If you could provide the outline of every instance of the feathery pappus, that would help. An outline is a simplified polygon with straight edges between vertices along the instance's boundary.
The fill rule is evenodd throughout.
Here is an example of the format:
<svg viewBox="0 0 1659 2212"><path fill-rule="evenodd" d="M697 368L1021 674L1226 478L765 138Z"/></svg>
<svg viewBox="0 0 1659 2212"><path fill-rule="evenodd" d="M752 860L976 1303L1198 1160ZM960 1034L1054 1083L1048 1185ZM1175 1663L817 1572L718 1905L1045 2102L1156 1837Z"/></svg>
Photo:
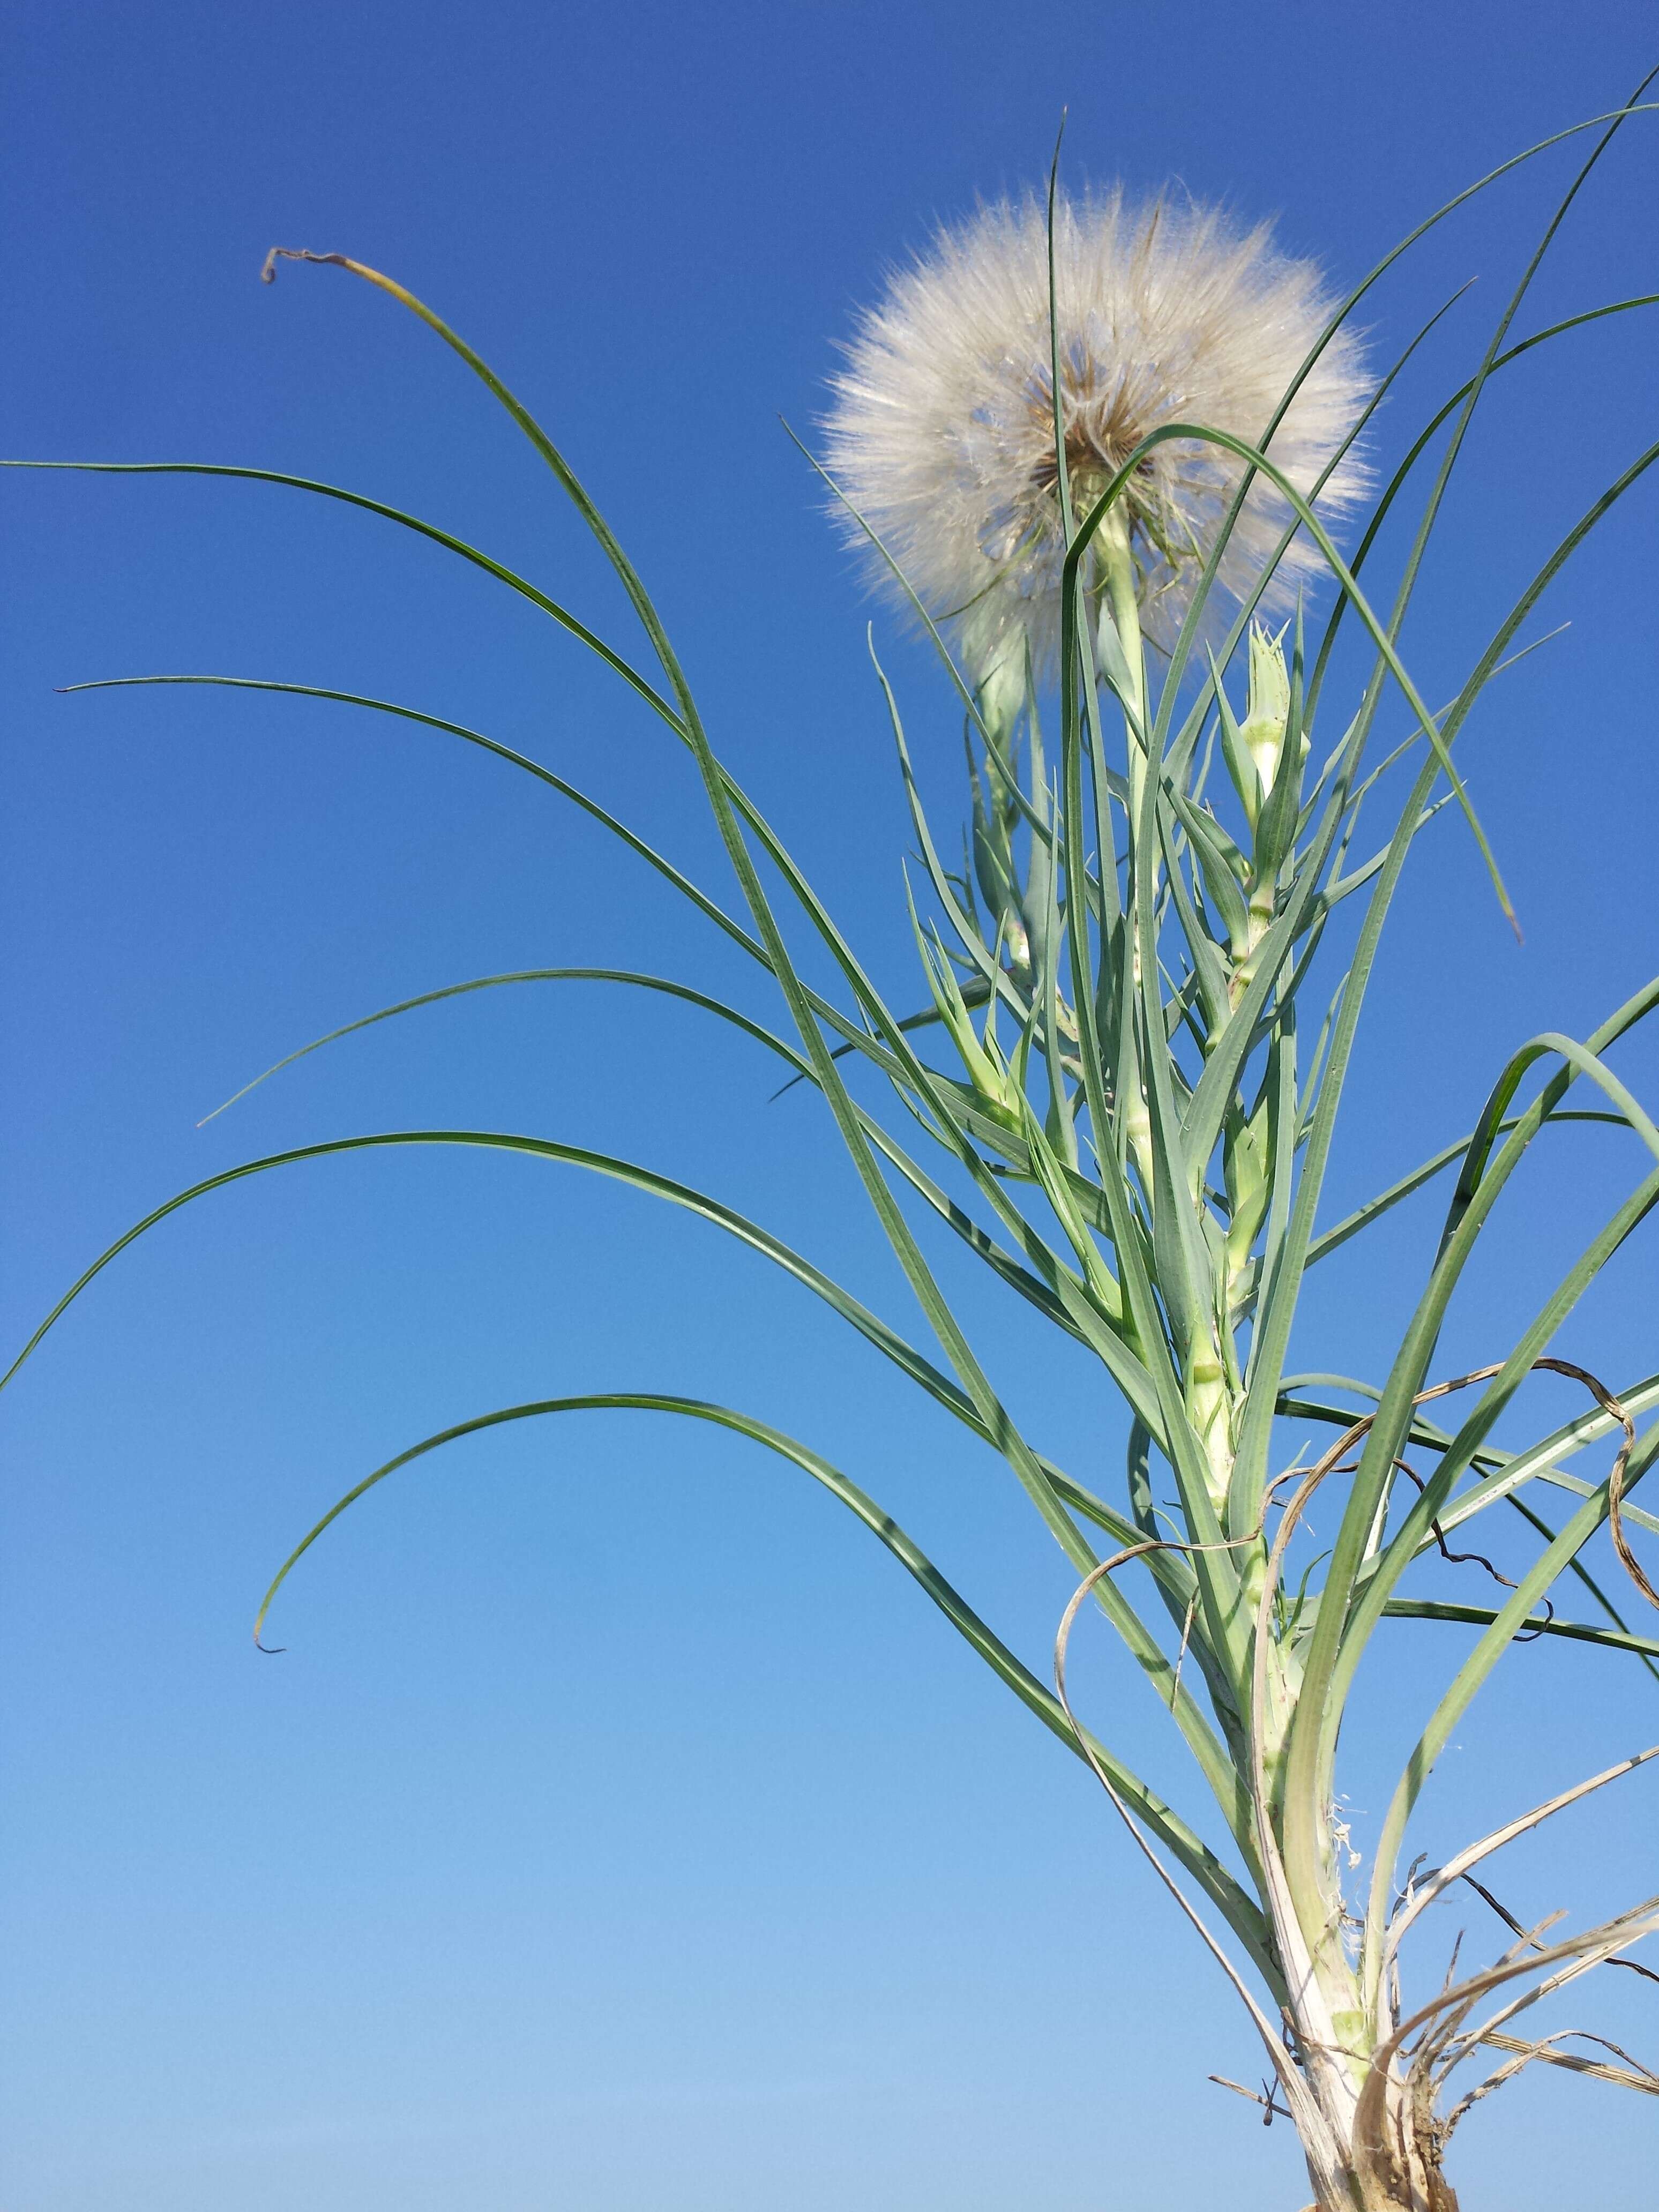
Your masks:
<svg viewBox="0 0 1659 2212"><path fill-rule="evenodd" d="M860 319L825 424L827 468L936 620L948 620L975 678L1029 648L1039 672L1052 668L1059 633L1062 534L1057 486L1047 209L1030 196L987 206L890 278L884 299ZM1194 422L1258 444L1333 309L1317 265L1278 252L1267 223L1243 229L1218 210L1161 198L1136 208L1118 190L1055 205L1054 292L1064 445L1075 514L1080 520L1146 434L1167 422ZM1174 638L1246 465L1215 444L1166 441L1142 459L1121 495L1146 632L1160 644ZM1328 526L1364 493L1369 474L1352 451L1335 459L1370 396L1359 340L1342 327L1323 348L1270 440L1269 457L1304 497L1330 466L1316 508ZM1277 489L1258 474L1222 558L1217 581L1235 602L1254 588L1294 515ZM1324 564L1304 531L1280 557L1263 605L1283 608ZM848 533L869 552L878 581L891 575L846 514Z"/></svg>

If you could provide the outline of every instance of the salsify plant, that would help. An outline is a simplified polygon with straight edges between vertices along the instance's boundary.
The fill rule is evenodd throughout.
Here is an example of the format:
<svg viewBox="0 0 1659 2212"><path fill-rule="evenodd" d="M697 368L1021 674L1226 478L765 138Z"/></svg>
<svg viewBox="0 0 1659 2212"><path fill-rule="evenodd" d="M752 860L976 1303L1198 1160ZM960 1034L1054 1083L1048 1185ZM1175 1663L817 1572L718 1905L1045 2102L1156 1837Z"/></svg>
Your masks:
<svg viewBox="0 0 1659 2212"><path fill-rule="evenodd" d="M848 1506L1015 1695L1095 1774L1261 2033L1266 2105L1297 2128L1319 2212L1448 2212L1445 2143L1468 2106L1534 2062L1659 2094L1659 2076L1614 2046L1528 2032L1531 2007L1659 1929L1659 1898L1577 1933L1520 1924L1492 1962L1407 1996L1403 1939L1507 1842L1654 1757L1658 1743L1512 1817L1436 1868L1404 1863L1413 1811L1439 1753L1512 1642L1567 1636L1658 1675L1659 1641L1632 1631L1589 1559L1605 1529L1618 1571L1657 1607L1635 1539L1659 1524L1630 1500L1659 1453L1659 1374L1609 1384L1548 1349L1576 1303L1659 1200L1659 1131L1607 1055L1659 1002L1651 981L1587 1037L1534 1036L1499 1071L1475 1128L1333 1226L1318 1221L1334 1135L1382 932L1416 836L1443 805L1461 808L1507 912L1502 878L1453 760L1459 732L1571 550L1659 456L1650 447L1584 511L1484 645L1452 702L1431 711L1401 659L1401 632L1459 450L1488 381L1534 347L1644 295L1513 337L1531 280L1573 199L1646 86L1596 134L1476 365L1379 484L1364 457L1367 423L1418 342L1379 374L1351 331L1354 309L1401 252L1516 162L1460 193L1340 301L1311 269L1200 207L1048 196L989 208L892 280L849 347L829 422L824 476L849 532L940 651L963 715L970 823L960 866L946 866L922 805L892 689L880 674L919 852L909 906L927 1004L895 1012L799 866L718 757L649 594L568 460L514 394L440 316L388 277L340 254L287 254L343 268L400 302L454 350L517 424L621 580L650 652L641 666L532 582L445 531L362 495L284 474L200 463L23 465L200 472L296 486L415 532L525 597L606 664L692 755L743 903L732 912L561 775L476 731L408 706L316 686L211 676L130 677L123 682L238 684L403 717L492 752L582 808L775 981L787 1034L686 982L622 969L553 969L475 979L365 1017L371 1023L483 986L583 976L678 997L741 1029L817 1093L938 1346L927 1352L763 1226L650 1168L544 1137L407 1129L301 1146L217 1175L161 1206L86 1272L20 1357L118 1251L175 1209L245 1175L372 1146L492 1146L583 1167L701 1215L804 1283L941 1410L1001 1457L1077 1575L1047 1686L872 1498L806 1443L731 1407L648 1389L551 1398L485 1413L402 1451L343 1498L284 1562L259 1613L329 1522L396 1468L490 1425L587 1409L641 1408L714 1424L777 1453ZM1534 1139L1565 1119L1620 1124L1652 1159L1510 1346L1474 1373L1436 1374L1442 1326L1485 1232ZM1017 1424L936 1271L935 1239L957 1240L1121 1391L1130 1416L1122 1480L1091 1488ZM1406 1328L1369 1382L1291 1371L1293 1328L1312 1267L1441 1176L1453 1184L1442 1235ZM1463 1622L1477 1632L1422 1729L1363 1863L1340 1811L1342 1723L1381 1621ZM1073 1712L1067 1643L1085 1607L1109 1622L1191 1755L1194 1803L1178 1810ZM1415 1566L1499 1507L1525 1523L1530 1554L1483 1606L1420 1595ZM1583 1411L1522 1449L1499 1448L1494 1431L1538 1368L1583 1386ZM1340 635L1358 649L1359 682L1339 708L1327 697ZM1385 524L1416 500L1395 572L1379 589ZM1598 1618L1559 1618L1550 1594L1571 1576ZM1379 758L1378 714L1403 701L1409 735ZM1325 973L1333 915L1349 902L1340 979ZM1388 834L1367 850L1358 825L1395 791ZM1334 1540L1315 1557L1304 1516L1317 1494ZM1601 1441L1613 1456L1589 1479L1565 1463ZM1541 1486L1565 1500L1559 1527L1534 1505ZM1304 598L1323 584L1332 604L1315 623ZM837 981L808 981L803 944Z"/></svg>

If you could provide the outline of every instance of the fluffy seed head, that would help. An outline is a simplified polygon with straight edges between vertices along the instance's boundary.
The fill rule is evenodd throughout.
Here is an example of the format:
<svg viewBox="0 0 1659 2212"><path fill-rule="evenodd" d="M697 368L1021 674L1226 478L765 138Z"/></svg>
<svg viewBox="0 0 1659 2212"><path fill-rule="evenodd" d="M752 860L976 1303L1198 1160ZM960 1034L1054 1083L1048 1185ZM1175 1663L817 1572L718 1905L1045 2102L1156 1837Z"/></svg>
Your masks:
<svg viewBox="0 0 1659 2212"><path fill-rule="evenodd" d="M861 317L826 425L828 467L935 619L948 620L976 678L1031 654L1039 672L1051 665L1058 637L1062 541L1057 484L1046 209L1032 197L988 206L890 279L884 300ZM1278 252L1265 225L1242 230L1217 210L1162 200L1134 208L1116 191L1055 206L1054 289L1064 443L1075 512L1080 519L1146 434L1165 422L1190 422L1258 443L1332 308L1317 267ZM1121 498L1135 558L1143 624L1156 642L1172 639L1244 470L1234 454L1195 440L1169 440L1142 458ZM1307 496L1356 422L1369 394L1358 343L1339 330L1303 383L1267 450L1297 489ZM1254 587L1292 514L1278 491L1258 475L1222 560L1218 581L1237 600ZM1323 563L1304 532L1282 557L1263 604L1282 607ZM1334 469L1316 502L1328 525L1364 491L1367 473L1350 453Z"/></svg>

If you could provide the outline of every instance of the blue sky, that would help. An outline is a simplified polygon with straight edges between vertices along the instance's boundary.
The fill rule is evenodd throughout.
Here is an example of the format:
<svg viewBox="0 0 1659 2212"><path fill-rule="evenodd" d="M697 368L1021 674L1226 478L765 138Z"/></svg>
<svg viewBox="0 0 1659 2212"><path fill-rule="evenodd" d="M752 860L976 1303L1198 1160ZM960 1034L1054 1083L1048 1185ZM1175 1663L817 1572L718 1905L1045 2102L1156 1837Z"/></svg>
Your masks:
<svg viewBox="0 0 1659 2212"><path fill-rule="evenodd" d="M989 1460L966 1454L796 1289L644 1199L523 1159L398 1152L286 1171L202 1206L125 1255L44 1348L1 1405L7 2212L881 2212L1300 2202L1288 2133L1204 2078L1254 2057L1085 1782L831 1502L737 1445L627 1417L525 1430L426 1462L375 1495L306 1564L279 1617L270 1660L246 1631L275 1563L322 1508L382 1457L490 1407L585 1388L660 1388L721 1398L778 1421L836 1457L907 1523L1028 1656L1041 1659L1068 1578ZM345 250L391 270L440 307L554 426L657 592L719 743L896 991L910 989L898 857L907 839L863 635L867 609L778 416L809 433L853 308L938 220L1040 174L1066 106L1078 179L1174 178L1250 216L1275 215L1290 247L1360 273L1413 222L1490 166L1547 131L1618 104L1656 56L1638 7L15 5L4 161L7 450L24 456L236 460L343 483L410 507L511 562L620 635L618 597L550 486L442 349L365 287L294 268L257 283L271 243ZM239 1158L343 1133L418 1126L538 1130L644 1160L719 1192L843 1274L907 1327L832 1140L802 1093L769 1105L770 1068L687 1012L595 989L487 994L350 1040L289 1073L204 1129L201 1115L279 1054L408 994L476 974L564 961L659 968L770 1010L710 937L549 793L436 736L368 726L341 708L222 692L58 698L52 687L145 672L222 671L337 685L421 704L523 746L592 789L716 890L720 861L692 779L575 648L476 576L371 520L294 494L204 481L13 477L4 485L6 1342L15 1341L109 1239L173 1190ZM1468 738L1468 769L1527 926L1518 950L1449 816L1425 844L1391 944L1332 1203L1376 1185L1467 1125L1503 1054L1546 1026L1583 1032L1656 969L1651 823L1655 495L1622 507L1541 611L1571 627L1502 684ZM1652 326L1638 315L1515 371L1474 441L1409 642L1431 696L1455 678L1559 532L1655 434ZM1458 1840L1654 1734L1652 1684L1578 1652L1533 1647L1447 1755L1423 1844ZM1651 2172L1653 2123L1614 2092L1572 2081L1506 2092L1460 2138L1465 2201L1635 2209ZM1560 158L1449 224L1376 301L1379 350L1468 277L1479 279L1384 434L1397 439L1462 373L1565 176ZM1446 1356L1468 1364L1529 1308L1550 1264L1629 1186L1630 1155L1564 1139L1473 1286ZM1656 147L1638 124L1575 215L1522 325L1651 286ZM1516 1857L1515 1894L1536 1913L1651 1890L1658 1798L1641 1781ZM1308 1317L1308 1364L1375 1372L1432 1231L1413 1214L1368 1268L1334 1265ZM1625 1256L1563 1340L1618 1377L1648 1370L1651 1246ZM928 790L955 807L953 716L923 657L890 641ZM1121 1425L1087 1378L1060 1371L1044 1417L1060 1457L1109 1463ZM1156 1716L1102 1656L1085 1676L1127 1753L1175 1787ZM1421 1706L1457 1632L1396 1657L1371 1710L1382 1734ZM1042 1349L997 1306L974 1309L1031 1404ZM1641 1985L1598 1993L1607 2031L1651 2056Z"/></svg>

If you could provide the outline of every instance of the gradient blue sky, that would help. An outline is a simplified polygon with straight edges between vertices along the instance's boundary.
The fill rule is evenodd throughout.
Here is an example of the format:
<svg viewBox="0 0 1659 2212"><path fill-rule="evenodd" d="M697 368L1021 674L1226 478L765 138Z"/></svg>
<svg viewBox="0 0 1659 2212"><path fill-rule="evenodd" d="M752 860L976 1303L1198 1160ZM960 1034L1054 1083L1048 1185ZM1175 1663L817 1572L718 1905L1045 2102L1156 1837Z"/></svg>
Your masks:
<svg viewBox="0 0 1659 2212"><path fill-rule="evenodd" d="M1086 1783L832 1502L733 1443L621 1416L475 1442L404 1475L334 1532L291 1586L266 1660L246 1634L272 1567L322 1506L391 1451L490 1406L586 1387L678 1389L735 1401L811 1439L884 1501L1038 1661L1068 1578L1006 1483L799 1292L695 1223L531 1161L404 1152L288 1171L210 1199L122 1259L7 1394L0 1646L5 1784L0 2070L7 2212L1003 2212L1212 2203L1260 2212L1301 2203L1293 2142L1204 2078L1255 2069L1248 2038ZM5 450L33 456L230 459L348 482L481 542L620 634L617 592L501 417L407 318L331 270L256 280L272 242L351 251L431 298L554 425L656 588L721 746L899 992L911 990L896 856L906 842L856 586L777 416L809 428L852 307L936 219L1042 173L1064 104L1071 173L1224 197L1350 278L1440 199L1536 137L1618 103L1656 54L1641 6L779 5L15 5L4 98ZM684 760L522 604L371 520L253 486L33 476L4 483L6 1341L10 1345L109 1238L174 1188L258 1152L382 1126L527 1128L612 1148L720 1190L913 1324L811 1101L691 1013L577 988L470 999L321 1054L202 1131L198 1117L281 1051L378 1004L465 975L557 961L650 966L765 1000L714 942L551 795L462 748L303 702L159 692L60 700L52 686L108 673L217 669L378 691L484 727L574 775L718 889L719 860ZM1332 1201L1358 1195L1463 1127L1504 1052L1540 1026L1583 1030L1659 965L1651 890L1654 494L1623 507L1540 616L1573 627L1492 694L1467 760L1528 927L1516 950L1450 817L1425 845L1384 971ZM1514 373L1474 441L1411 644L1426 690L1439 696L1562 527L1655 434L1654 327L1633 316ZM1440 1848L1656 1733L1653 1685L1632 1667L1534 1645L1486 1698L1433 1786L1422 1844ZM1460 2138L1465 2202L1631 2212L1651 2200L1651 2109L1556 2078L1485 2108ZM1565 174L1559 156L1444 231L1376 304L1379 344L1401 338L1456 283L1480 279L1386 428L1400 431L1455 381ZM1628 1186L1629 1152L1567 1140L1515 1209L1451 1335L1449 1360L1487 1358L1589 1219ZM1657 140L1638 124L1565 234L1522 326L1652 286ZM1654 1788L1638 1779L1505 1870L1517 1910L1615 1904L1653 1888ZM1431 1231L1426 1211L1325 1283L1309 1315L1304 1364L1375 1371ZM1616 1378L1653 1367L1651 1248L1627 1254L1562 1346ZM1043 1434L1080 1468L1112 1463L1121 1423L1095 1383L1066 1369ZM955 720L921 654L892 645L925 775L949 818ZM1126 1752L1176 1787L1156 1715L1102 1651L1083 1680ZM1390 1744L1458 1644L1402 1640L1370 1707ZM1583 2013L1653 2055L1652 1990L1614 1976ZM1031 1332L981 1300L1024 1406L1046 1371Z"/></svg>

